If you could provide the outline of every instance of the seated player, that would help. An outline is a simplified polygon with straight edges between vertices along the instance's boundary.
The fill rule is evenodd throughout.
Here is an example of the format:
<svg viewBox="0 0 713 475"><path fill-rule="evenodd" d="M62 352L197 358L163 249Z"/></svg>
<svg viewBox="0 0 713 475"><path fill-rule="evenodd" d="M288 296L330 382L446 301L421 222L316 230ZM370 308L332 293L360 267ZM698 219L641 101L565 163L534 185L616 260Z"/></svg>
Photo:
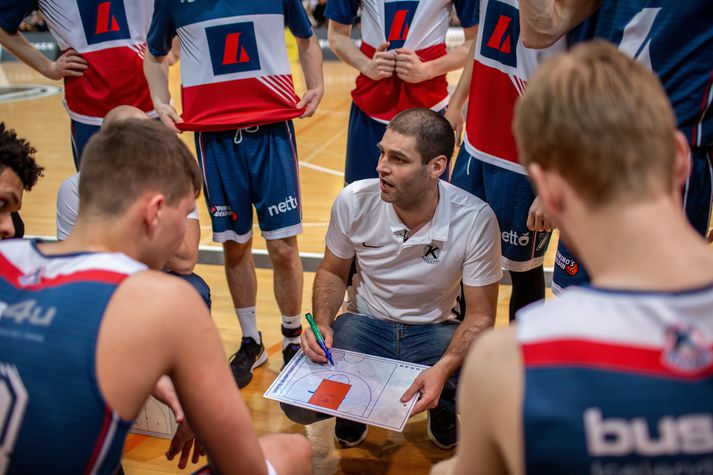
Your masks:
<svg viewBox="0 0 713 475"><path fill-rule="evenodd" d="M14 130L7 130L4 123L0 122L0 240L15 237L21 237L24 233L24 225L18 212L22 204L23 190L30 191L42 174L43 168L37 164L33 155L36 151L26 140L19 138Z"/></svg>
<svg viewBox="0 0 713 475"><path fill-rule="evenodd" d="M0 467L7 474L44 473L113 473L118 466L126 433L161 375L171 376L187 417L219 473L266 474L311 473L311 448L301 435L272 434L258 439L248 411L226 364L221 340L200 298L185 282L158 272L182 242L188 214L194 207L201 180L198 166L186 146L164 126L153 121L125 120L97 133L87 144L81 169L80 198L82 205L73 234L60 243L14 240L0 242L0 392L10 400L0 413L3 438Z"/></svg>
<svg viewBox="0 0 713 475"><path fill-rule="evenodd" d="M200 228L197 211L195 208L187 217L187 228L183 242L174 255L166 262L164 270L185 280L197 290L210 310L211 304L210 288L207 283L198 275L193 272L198 258L198 248L200 237ZM79 210L79 172L64 181L60 187L57 198L57 211L56 218L57 238L62 241L70 234L76 221ZM118 106L110 111L104 119L101 128L106 128L117 122L131 118L148 120L148 116L140 109L130 106Z"/></svg>
<svg viewBox="0 0 713 475"><path fill-rule="evenodd" d="M687 140L676 128L674 112L658 79L645 67L607 43L579 44L569 53L543 63L516 108L514 127L519 151L548 213L558 226L567 245L573 247L591 272L592 287L574 288L553 301L528 307L518 314L517 327L484 335L475 345L464 366L458 398L462 429L457 457L435 469L434 473L478 474L575 474L713 473L713 252L685 219L680 193L690 168ZM652 225L664 232L652 232Z"/></svg>
<svg viewBox="0 0 713 475"><path fill-rule="evenodd" d="M316 275L313 288L314 316L328 346L431 366L420 375L402 397L404 403L420 392L420 400L414 407L413 414L429 409L428 436L437 446L446 449L456 445L455 391L460 367L468 349L480 332L494 324L499 281L501 277L499 229L493 211L478 198L440 179L454 150L454 133L447 120L432 110L418 108L401 112L390 122L380 143L379 178L358 181L346 187L335 200L326 238L325 256ZM335 436L340 444L350 447L360 444L367 435L367 426L337 418ZM303 332L301 347L312 361L326 363L326 359L312 332ZM306 424L328 417L322 414L283 404L283 410L294 421ZM462 278L467 306L463 321L456 321L453 310ZM356 273L350 286L347 312L335 319L342 303L352 262L356 256Z"/></svg>

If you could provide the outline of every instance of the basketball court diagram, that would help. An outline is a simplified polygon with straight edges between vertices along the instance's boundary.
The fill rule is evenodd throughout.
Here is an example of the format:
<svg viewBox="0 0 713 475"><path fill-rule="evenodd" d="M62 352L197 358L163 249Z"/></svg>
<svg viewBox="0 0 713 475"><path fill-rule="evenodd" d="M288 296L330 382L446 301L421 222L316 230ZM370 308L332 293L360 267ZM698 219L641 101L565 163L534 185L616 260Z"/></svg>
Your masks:
<svg viewBox="0 0 713 475"><path fill-rule="evenodd" d="M152 396L148 400L135 420L130 432L148 436L171 439L177 428L175 417L169 407L159 401Z"/></svg>
<svg viewBox="0 0 713 475"><path fill-rule="evenodd" d="M335 366L314 363L301 351L295 355L267 390L264 397L285 403L396 431L402 431L416 402L416 397L406 403L401 403L400 397L416 378L427 366L420 365L338 349L332 349Z"/></svg>

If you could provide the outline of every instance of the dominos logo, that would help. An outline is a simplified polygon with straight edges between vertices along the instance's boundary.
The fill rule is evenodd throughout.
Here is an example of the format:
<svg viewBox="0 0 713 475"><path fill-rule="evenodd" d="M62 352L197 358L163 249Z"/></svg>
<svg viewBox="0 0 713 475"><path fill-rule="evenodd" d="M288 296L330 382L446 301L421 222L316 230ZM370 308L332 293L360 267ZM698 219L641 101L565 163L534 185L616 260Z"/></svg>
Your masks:
<svg viewBox="0 0 713 475"><path fill-rule="evenodd" d="M385 26L386 40L390 42L389 49L399 48L403 46L408 35L411 24L418 6L418 1L398 1L394 2L388 2L384 4L385 14Z"/></svg>
<svg viewBox="0 0 713 475"><path fill-rule="evenodd" d="M483 27L483 39L481 47L481 54L485 57L494 60L511 67L517 67L517 60L516 49L519 39L520 30L518 9L498 1L491 1L488 6Z"/></svg>
<svg viewBox="0 0 713 475"><path fill-rule="evenodd" d="M130 38L130 34L123 0L98 1L96 0L78 0L77 2L87 42L90 45L103 42Z"/></svg>
<svg viewBox="0 0 713 475"><path fill-rule="evenodd" d="M244 22L205 28L211 54L211 60L214 76L262 69L261 68L253 22Z"/></svg>

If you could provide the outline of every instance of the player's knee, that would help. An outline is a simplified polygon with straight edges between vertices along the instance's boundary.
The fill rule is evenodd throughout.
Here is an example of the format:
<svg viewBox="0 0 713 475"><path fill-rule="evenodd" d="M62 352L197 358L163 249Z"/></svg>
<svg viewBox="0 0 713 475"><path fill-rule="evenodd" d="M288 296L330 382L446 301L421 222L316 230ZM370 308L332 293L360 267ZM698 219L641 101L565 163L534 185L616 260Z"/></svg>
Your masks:
<svg viewBox="0 0 713 475"><path fill-rule="evenodd" d="M293 453L295 461L299 461L296 467L296 473L305 474L312 474L312 448L307 438L300 434L289 434L289 448Z"/></svg>
<svg viewBox="0 0 713 475"><path fill-rule="evenodd" d="M286 269L298 269L301 265L296 238L287 238L268 241L268 252L272 263L275 268Z"/></svg>
<svg viewBox="0 0 713 475"><path fill-rule="evenodd" d="M224 256L226 264L237 263L246 257L251 256L252 248L252 239L251 239L244 243L239 243L235 241L227 241L223 243Z"/></svg>

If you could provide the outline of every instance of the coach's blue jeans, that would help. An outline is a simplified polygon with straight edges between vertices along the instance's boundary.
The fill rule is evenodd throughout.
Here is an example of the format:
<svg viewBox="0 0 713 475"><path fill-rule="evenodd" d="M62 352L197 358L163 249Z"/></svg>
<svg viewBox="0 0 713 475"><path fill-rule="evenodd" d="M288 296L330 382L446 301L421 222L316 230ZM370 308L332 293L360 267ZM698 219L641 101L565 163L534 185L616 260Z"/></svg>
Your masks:
<svg viewBox="0 0 713 475"><path fill-rule="evenodd" d="M347 313L337 317L333 324L333 347L382 357L431 366L435 364L444 354L459 323L454 321L434 324L405 324L382 320L367 316ZM282 403L281 407L291 421L307 425L333 416ZM439 407L455 415L455 401L458 371L449 378L444 387L439 402Z"/></svg>

